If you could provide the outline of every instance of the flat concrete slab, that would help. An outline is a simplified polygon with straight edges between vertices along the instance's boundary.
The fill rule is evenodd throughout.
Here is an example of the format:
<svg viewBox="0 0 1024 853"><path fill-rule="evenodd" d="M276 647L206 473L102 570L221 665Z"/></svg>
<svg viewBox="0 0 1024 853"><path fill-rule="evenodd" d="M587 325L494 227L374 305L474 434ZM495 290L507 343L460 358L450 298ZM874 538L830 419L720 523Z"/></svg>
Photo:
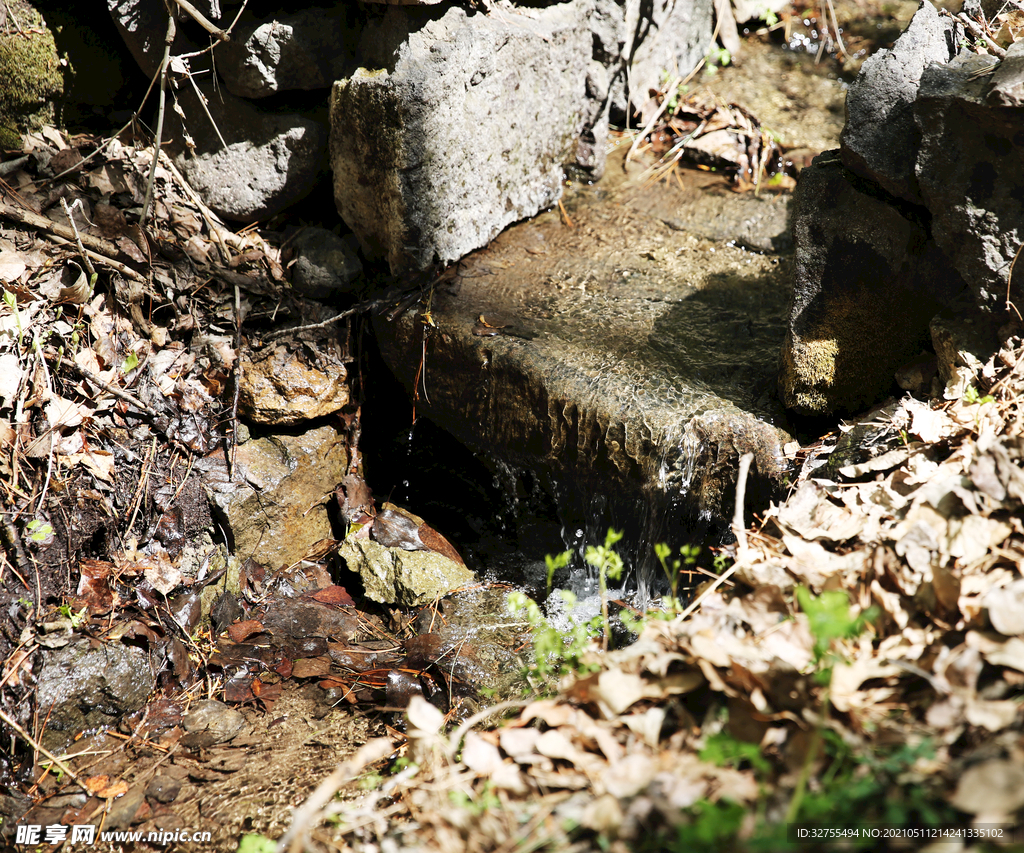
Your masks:
<svg viewBox="0 0 1024 853"><path fill-rule="evenodd" d="M789 297L790 256L759 254L731 245L730 233L749 233L752 214L765 232L785 230L786 201L734 194L724 178L693 172L677 182L645 186L642 166L635 163L623 170L621 153L610 157L608 173L598 186L567 188L564 212L554 209L510 228L489 245L450 268L424 297L424 303L391 320L381 316L375 323L384 358L416 399L417 413L427 416L484 456L533 472L582 496L639 499L694 517L721 522L731 517L738 455L754 452L751 501L764 501L788 471L782 447L789 439L781 409L772 398ZM692 234L702 206L714 210L716 241Z"/></svg>

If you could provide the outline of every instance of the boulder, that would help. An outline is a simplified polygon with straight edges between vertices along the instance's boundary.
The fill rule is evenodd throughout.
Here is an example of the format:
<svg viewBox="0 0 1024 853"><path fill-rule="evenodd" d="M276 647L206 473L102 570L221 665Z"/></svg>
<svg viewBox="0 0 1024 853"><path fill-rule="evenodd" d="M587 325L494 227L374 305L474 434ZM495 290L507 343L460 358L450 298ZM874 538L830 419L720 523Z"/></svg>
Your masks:
<svg viewBox="0 0 1024 853"><path fill-rule="evenodd" d="M567 3L493 16L456 7L438 8L388 6L382 17L367 24L358 46L362 66L348 78L336 82L331 97L331 159L337 208L368 256L385 258L394 273L455 260L492 240L507 225L552 205L561 195L563 165L575 162L583 126L581 111L592 50L588 21L592 0L573 0Z"/></svg>
<svg viewBox="0 0 1024 853"><path fill-rule="evenodd" d="M246 12L234 27L231 40L218 48L218 68L229 91L240 97L261 98L285 91L296 90L327 89L351 66L353 58L353 40L346 7L308 8L261 20Z"/></svg>
<svg viewBox="0 0 1024 853"><path fill-rule="evenodd" d="M1024 279L1011 275L1024 237L1024 170L1017 155L1024 128L1024 44L1011 45L1003 59L962 50L951 19L942 17L926 2L891 50L879 52L866 61L847 98L847 123L842 135L841 166L831 155L803 173L795 198L796 277L789 332L783 349L780 388L785 405L808 415L848 411L869 405L889 391L889 378L917 353L932 315L947 307L954 317L965 312L958 295L967 290L977 308L992 315L995 325L1024 308ZM948 394L962 394L966 373L956 381L941 365L957 361L952 351L938 355ZM935 346L951 347L940 320ZM903 385L918 386L903 375Z"/></svg>
<svg viewBox="0 0 1024 853"><path fill-rule="evenodd" d="M927 341L929 319L964 286L928 235L918 210L906 205L902 211L885 192L849 172L832 151L824 153L802 172L794 200L793 231L795 247L794 287L789 327L782 353L779 381L781 401L789 408L806 416L861 409L888 393L897 370L913 358Z"/></svg>
<svg viewBox="0 0 1024 853"><path fill-rule="evenodd" d="M262 109L208 82L212 67L206 53L188 59L188 64L172 63L172 80L164 136L179 168L213 211L228 219L249 222L268 217L307 195L326 163L327 135L323 111L306 114ZM107 7L135 60L148 76L156 75L162 60L168 15L162 3L133 0L107 0ZM172 48L173 56L196 52L202 47L189 36L192 24L180 21ZM218 2L205 11L214 23L226 27L232 18L222 18ZM198 94L187 77L186 70L198 81ZM182 114L171 108L175 95Z"/></svg>
<svg viewBox="0 0 1024 853"><path fill-rule="evenodd" d="M919 134L914 117L914 104L925 68L931 63L948 61L956 53L952 19L941 17L932 3L923 3L906 30L891 49L878 51L866 60L847 94L847 121L841 137L843 164L853 172L875 181L889 193L915 203L920 203L915 167Z"/></svg>
<svg viewBox="0 0 1024 853"><path fill-rule="evenodd" d="M299 200L310 192L326 164L328 137L322 115L266 111L219 88L216 92L207 84L200 84L199 88L207 102L205 111L191 88L180 90L178 100L184 112L184 120L173 112L167 119L167 141L174 154L175 163L193 188L200 193L207 205L219 215L245 223L267 218Z"/></svg>
<svg viewBox="0 0 1024 853"><path fill-rule="evenodd" d="M1024 134L1024 110L1019 90L1024 80L1024 42L1010 47L1005 58L997 66L995 58L965 54L945 65L930 65L924 72L913 113L922 138L917 155L916 172L923 201L932 215L931 231L936 243L967 283L980 309L1002 314L1009 300L1024 310L1024 275L1018 270L1010 287L1010 271L1024 237L1024 166L1020 158L1021 139Z"/></svg>

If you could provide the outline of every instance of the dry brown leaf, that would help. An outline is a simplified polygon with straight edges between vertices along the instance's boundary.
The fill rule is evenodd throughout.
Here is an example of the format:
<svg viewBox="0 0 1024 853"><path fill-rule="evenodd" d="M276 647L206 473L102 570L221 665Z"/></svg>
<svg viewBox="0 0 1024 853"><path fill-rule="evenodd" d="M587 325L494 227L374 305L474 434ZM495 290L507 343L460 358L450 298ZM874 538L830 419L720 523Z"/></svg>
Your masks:
<svg viewBox="0 0 1024 853"><path fill-rule="evenodd" d="M3 407L12 407L25 376L25 372L20 366L20 361L17 355L13 353L2 353L0 357L0 397Z"/></svg>
<svg viewBox="0 0 1024 853"><path fill-rule="evenodd" d="M825 491L820 485L810 480L805 480L798 486L796 491L778 510L776 517L778 523L807 539L823 539L834 542L843 542L856 536L864 528L864 519L843 508L838 507L829 500Z"/></svg>
<svg viewBox="0 0 1024 853"><path fill-rule="evenodd" d="M92 413L88 408L56 394L52 392L44 409L49 424L52 429L70 428L79 426L91 417Z"/></svg>
<svg viewBox="0 0 1024 853"><path fill-rule="evenodd" d="M987 821L996 822L1011 819L1016 811L1024 805L1024 769L1017 763L1004 759L991 759L967 768L959 779L956 790L950 800L951 804L960 811L973 815L984 816Z"/></svg>

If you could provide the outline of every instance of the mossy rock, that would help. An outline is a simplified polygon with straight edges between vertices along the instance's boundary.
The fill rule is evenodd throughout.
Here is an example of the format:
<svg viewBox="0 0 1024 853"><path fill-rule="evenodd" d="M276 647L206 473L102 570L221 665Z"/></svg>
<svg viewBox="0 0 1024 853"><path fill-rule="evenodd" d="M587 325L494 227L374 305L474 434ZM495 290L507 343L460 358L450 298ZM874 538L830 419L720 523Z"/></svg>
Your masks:
<svg viewBox="0 0 1024 853"><path fill-rule="evenodd" d="M0 149L20 149L22 134L53 122L55 115L54 101L63 94L64 80L61 61L51 33L40 14L33 9L22 6L15 9L22 32L12 28L8 33L0 33Z"/></svg>

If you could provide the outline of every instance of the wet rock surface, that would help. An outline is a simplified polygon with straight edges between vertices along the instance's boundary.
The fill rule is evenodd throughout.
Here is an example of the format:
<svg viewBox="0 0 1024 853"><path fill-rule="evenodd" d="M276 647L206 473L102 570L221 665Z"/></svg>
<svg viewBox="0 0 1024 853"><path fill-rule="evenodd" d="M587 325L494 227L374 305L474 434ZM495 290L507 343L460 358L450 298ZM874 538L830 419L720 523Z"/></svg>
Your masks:
<svg viewBox="0 0 1024 853"><path fill-rule="evenodd" d="M526 468L573 479L584 494L656 495L682 504L691 514L721 520L730 509L737 456L749 450L755 454L755 480L765 488L780 481L785 472L783 419L770 396L788 292L786 260L707 241L665 224L662 216L686 194L668 183L645 189L633 181L644 169L634 162L625 171L617 160L598 189L580 191L567 201L572 228L554 211L508 230L486 249L467 257L434 287L430 305L433 324L419 386L413 388L423 352L423 326L416 311L408 311L394 322L376 322L385 359L417 397L417 409L478 450ZM650 199L664 193L659 205Z"/></svg>
<svg viewBox="0 0 1024 853"><path fill-rule="evenodd" d="M423 550L408 550L398 547L388 547L367 539L355 539L350 537L344 541L339 551L351 570L358 572L362 580L366 596L371 600L408 607L422 606L456 588L475 581L475 574L464 566L435 552Z"/></svg>
<svg viewBox="0 0 1024 853"><path fill-rule="evenodd" d="M48 722L42 738L43 745L53 750L62 750L79 731L117 724L121 718L143 706L154 688L156 680L154 670L146 653L139 649L115 643L104 643L95 647L87 640L82 638L46 656L38 677L37 692L39 707L48 709Z"/></svg>

